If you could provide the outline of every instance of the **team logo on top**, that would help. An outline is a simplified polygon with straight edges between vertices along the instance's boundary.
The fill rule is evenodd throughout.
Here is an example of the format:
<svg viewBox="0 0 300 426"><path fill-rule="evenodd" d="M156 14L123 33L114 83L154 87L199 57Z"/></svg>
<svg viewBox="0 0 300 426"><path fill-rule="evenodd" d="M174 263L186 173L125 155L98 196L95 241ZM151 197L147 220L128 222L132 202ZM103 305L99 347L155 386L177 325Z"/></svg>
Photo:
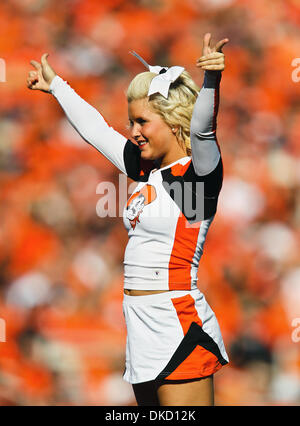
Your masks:
<svg viewBox="0 0 300 426"><path fill-rule="evenodd" d="M131 196L127 202L126 215L127 219L129 220L131 225L133 229L135 229L136 223L139 222L139 217L142 212L144 207L154 201L157 197L156 191L154 186L146 184L141 190L135 193Z"/></svg>

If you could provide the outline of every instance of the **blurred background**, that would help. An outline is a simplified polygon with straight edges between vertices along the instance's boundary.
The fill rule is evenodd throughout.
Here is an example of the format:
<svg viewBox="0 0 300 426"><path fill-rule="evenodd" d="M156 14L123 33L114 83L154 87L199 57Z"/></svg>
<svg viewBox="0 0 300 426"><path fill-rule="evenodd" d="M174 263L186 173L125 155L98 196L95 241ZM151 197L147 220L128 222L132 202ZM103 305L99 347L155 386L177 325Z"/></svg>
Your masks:
<svg viewBox="0 0 300 426"><path fill-rule="evenodd" d="M209 0L7 0L0 3L0 55L2 66L0 89L0 316L3 328L0 343L0 405L136 405L131 386L122 379L124 364L126 331L122 311L123 254L128 238L121 218L99 218L95 209L99 198L95 190L101 181L119 183L119 171L78 136L66 119L57 101L49 94L26 89L26 80L31 58L40 61L42 53L48 52L50 64L82 97L99 110L114 128L127 136L127 108L125 92L132 77L145 69L128 51L135 50L153 65L180 65L186 67L198 84L202 86L203 72L194 66L200 54L204 32L212 32L214 42L226 37L231 40L224 49L226 65L221 84L221 98L218 122L218 138L224 161L224 182L216 218L209 232L199 270L199 287L217 315L231 362L215 375L216 405L300 405L300 189L300 72L292 62L300 56L300 4L298 0Z"/></svg>

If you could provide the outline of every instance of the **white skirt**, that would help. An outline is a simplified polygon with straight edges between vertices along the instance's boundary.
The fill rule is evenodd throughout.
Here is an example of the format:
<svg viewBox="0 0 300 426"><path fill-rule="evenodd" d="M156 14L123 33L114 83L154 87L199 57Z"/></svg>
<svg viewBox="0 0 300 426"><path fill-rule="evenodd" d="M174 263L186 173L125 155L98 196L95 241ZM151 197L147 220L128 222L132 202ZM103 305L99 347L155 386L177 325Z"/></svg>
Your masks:
<svg viewBox="0 0 300 426"><path fill-rule="evenodd" d="M124 294L123 305L123 311L127 327L126 361L123 379L132 384L158 379L173 380L182 380L207 377L213 374L229 361L224 345L218 322L214 313L206 301L204 296L198 289L188 291L173 291L143 296L131 296Z"/></svg>

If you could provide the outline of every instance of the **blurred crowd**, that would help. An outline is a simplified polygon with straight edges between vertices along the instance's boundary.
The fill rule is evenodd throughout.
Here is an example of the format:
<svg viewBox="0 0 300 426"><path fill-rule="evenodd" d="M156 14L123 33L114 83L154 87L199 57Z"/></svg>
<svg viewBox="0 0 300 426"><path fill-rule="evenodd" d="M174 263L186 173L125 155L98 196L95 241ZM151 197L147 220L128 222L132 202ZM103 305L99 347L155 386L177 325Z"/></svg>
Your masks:
<svg viewBox="0 0 300 426"><path fill-rule="evenodd" d="M145 68L128 52L133 49L153 65L182 65L189 71L200 86L204 73L194 66L201 53L203 34L211 32L215 41L228 37L230 41L224 48L226 65L221 84L221 97L218 121L218 140L222 151L224 167L224 183L215 220L209 231L199 269L199 287L217 315L231 363L215 375L216 405L299 405L300 401L300 117L300 85L292 61L300 56L300 3L296 0L183 0L8 0L0 3L0 57L5 66L0 84L0 281L0 405L136 405L131 386L122 379L124 364L126 331L122 310L123 258L127 235L121 217L99 217L96 207L100 197L96 190L99 182L112 182L118 187L119 171L92 147L82 140L67 121L59 105L52 95L27 89L26 80L32 58L39 61L43 53L49 53L48 60L58 74L86 100L101 112L110 125L128 137L127 120L126 88L136 73L143 72Z"/></svg>

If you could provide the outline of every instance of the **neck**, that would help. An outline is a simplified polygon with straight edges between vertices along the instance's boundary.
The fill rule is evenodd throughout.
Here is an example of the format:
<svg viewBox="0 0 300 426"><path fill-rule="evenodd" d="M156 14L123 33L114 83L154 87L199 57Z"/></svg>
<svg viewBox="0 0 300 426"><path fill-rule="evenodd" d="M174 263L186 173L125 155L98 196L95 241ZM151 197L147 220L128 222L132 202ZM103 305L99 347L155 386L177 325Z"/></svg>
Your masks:
<svg viewBox="0 0 300 426"><path fill-rule="evenodd" d="M182 158L187 156L187 153L181 149L171 154L172 153L167 154L160 158L156 160L155 159L155 164L157 167L158 168L162 168L167 166L177 161Z"/></svg>

